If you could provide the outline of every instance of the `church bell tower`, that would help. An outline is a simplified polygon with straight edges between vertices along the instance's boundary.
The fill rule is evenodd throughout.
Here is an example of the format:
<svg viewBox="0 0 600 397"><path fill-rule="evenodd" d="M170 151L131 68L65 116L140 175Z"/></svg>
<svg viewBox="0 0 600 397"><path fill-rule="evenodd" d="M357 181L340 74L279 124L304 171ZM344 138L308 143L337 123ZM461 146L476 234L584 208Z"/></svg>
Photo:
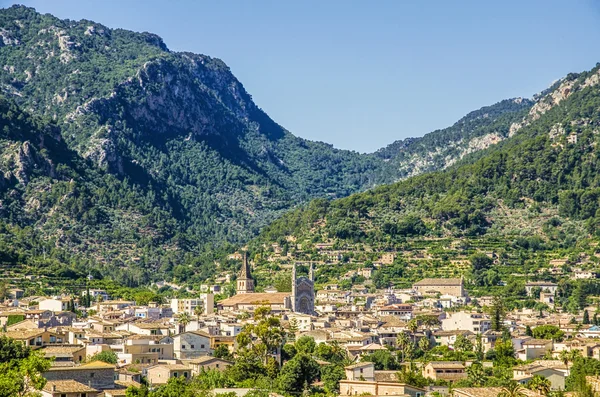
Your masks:
<svg viewBox="0 0 600 397"><path fill-rule="evenodd" d="M247 254L245 251L243 258L243 262L241 270L239 275L237 279L237 294L254 293L254 281L251 277L250 267L248 261Z"/></svg>

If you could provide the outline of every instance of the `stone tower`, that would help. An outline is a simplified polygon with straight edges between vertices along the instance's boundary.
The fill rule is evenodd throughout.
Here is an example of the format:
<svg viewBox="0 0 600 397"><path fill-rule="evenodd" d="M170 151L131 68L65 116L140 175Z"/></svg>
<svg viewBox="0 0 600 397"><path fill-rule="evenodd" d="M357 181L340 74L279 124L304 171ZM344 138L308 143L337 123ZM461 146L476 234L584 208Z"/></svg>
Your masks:
<svg viewBox="0 0 600 397"><path fill-rule="evenodd" d="M311 263L309 270L309 277L302 276L302 277L297 278L296 267L294 264L292 271L292 292L291 299L292 311L297 313L310 314L314 313L315 296L314 287L314 271Z"/></svg>
<svg viewBox="0 0 600 397"><path fill-rule="evenodd" d="M239 275L237 279L237 294L241 294L250 293L254 292L254 281L251 277L250 267L248 261L247 254L245 251L243 258L243 262L241 270Z"/></svg>

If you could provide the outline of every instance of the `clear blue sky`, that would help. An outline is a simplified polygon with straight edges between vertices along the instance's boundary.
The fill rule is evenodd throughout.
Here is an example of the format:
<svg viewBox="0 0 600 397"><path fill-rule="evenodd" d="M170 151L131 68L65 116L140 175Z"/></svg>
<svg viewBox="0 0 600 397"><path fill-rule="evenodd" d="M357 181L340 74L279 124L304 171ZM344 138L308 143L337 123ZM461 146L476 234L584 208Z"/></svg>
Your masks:
<svg viewBox="0 0 600 397"><path fill-rule="evenodd" d="M513 0L491 1L405 0L373 1L331 0L144 1L124 0L20 0L25 4L62 18L94 20L110 27L152 32L160 35L171 50L184 50L211 55L223 59L261 107L275 120L296 135L333 144L337 147L369 152L401 138L422 135L435 129L448 126L470 111L506 98L532 95L568 73L591 69L600 59L600 3L596 0ZM0 0L0 6L9 6L13 1Z"/></svg>

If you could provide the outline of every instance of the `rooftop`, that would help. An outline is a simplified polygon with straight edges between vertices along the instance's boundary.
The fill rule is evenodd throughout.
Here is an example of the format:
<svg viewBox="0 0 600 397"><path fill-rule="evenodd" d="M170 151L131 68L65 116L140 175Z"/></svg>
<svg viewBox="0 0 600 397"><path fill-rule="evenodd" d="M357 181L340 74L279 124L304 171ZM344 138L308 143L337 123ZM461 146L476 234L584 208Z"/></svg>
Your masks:
<svg viewBox="0 0 600 397"><path fill-rule="evenodd" d="M460 278L425 278L413 284L416 286L460 286L463 284L463 280Z"/></svg>

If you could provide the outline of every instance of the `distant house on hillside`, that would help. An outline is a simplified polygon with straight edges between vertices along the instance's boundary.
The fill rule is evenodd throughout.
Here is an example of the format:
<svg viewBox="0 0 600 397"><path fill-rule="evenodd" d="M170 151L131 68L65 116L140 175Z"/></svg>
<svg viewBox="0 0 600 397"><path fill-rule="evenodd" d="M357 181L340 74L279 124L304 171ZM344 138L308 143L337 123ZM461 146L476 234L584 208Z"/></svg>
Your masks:
<svg viewBox="0 0 600 397"><path fill-rule="evenodd" d="M451 278L447 279L441 278L427 278L413 284L413 289L420 295L432 295L436 294L449 295L457 297L462 297L466 296L466 292L464 288L463 279L461 278Z"/></svg>

